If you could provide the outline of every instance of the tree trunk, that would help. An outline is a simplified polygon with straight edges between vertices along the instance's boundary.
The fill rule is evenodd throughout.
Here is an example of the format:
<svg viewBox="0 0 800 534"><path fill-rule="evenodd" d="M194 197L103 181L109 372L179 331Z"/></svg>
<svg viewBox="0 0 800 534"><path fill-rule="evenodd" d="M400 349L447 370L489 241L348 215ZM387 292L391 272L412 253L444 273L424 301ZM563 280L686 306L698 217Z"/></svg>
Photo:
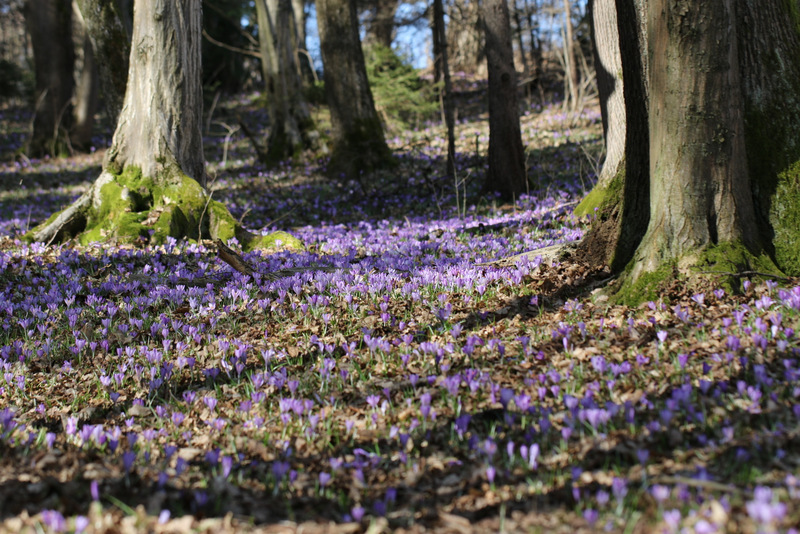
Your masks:
<svg viewBox="0 0 800 534"><path fill-rule="evenodd" d="M486 0L484 4L484 15L488 72L489 116L490 139L489 144L489 166L485 186L486 190L499 192L504 200L512 200L528 190L525 166L525 157L521 138L516 77L510 35L509 15L506 0Z"/></svg>
<svg viewBox="0 0 800 534"><path fill-rule="evenodd" d="M308 53L307 42L306 21L305 4L304 0L291 0L297 39L297 51L298 49L297 60L301 77L304 83L310 85L315 79L315 68Z"/></svg>
<svg viewBox="0 0 800 534"><path fill-rule="evenodd" d="M452 4L454 8L449 11L448 32L447 40L451 47L451 53L449 57L450 66L453 71L474 74L481 74L481 68L484 56L484 43L482 37L483 23L481 19L481 13L482 9L479 2L463 0L453 0Z"/></svg>
<svg viewBox="0 0 800 534"><path fill-rule="evenodd" d="M614 272L619 272L630 261L647 228L649 217L649 133L647 103L647 53L645 0L616 0L615 8L605 0L594 0L593 21L597 52L600 57L608 57L610 64L606 67L606 60L598 61L598 87L602 103L606 102L608 126L604 128L607 154L597 185L575 210L578 214L596 213L594 223L587 236L579 245L579 254L591 263L608 264ZM613 68L613 46L618 49L620 62L614 76L614 91L620 91L621 95L604 95L610 88L609 78L602 80L600 68ZM624 107L615 123L615 118L620 112L613 113L613 99L621 99ZM613 16L615 20L613 24L604 18ZM615 166L611 153L619 158Z"/></svg>
<svg viewBox="0 0 800 534"><path fill-rule="evenodd" d="M28 0L25 6L26 24L30 35L34 58L35 86L35 104L32 136L28 144L27 154L32 157L56 156L70 150L68 133L72 115L70 107L74 83L73 75L74 61L74 49L72 39L72 9L71 0Z"/></svg>
<svg viewBox="0 0 800 534"><path fill-rule="evenodd" d="M360 174L386 165L391 159L391 154L386 144L380 119L375 109L373 97L368 82L364 58L359 39L355 5L353 0L318 0L316 4L322 56L325 70L325 90L331 114L333 148L327 170L328 174L333 177L359 178Z"/></svg>
<svg viewBox="0 0 800 534"><path fill-rule="evenodd" d="M116 121L121 111L126 88L130 50L130 34L123 25L124 16L115 0L76 0L85 24L87 33L92 42L97 66L103 101L107 115L111 121Z"/></svg>
<svg viewBox="0 0 800 534"><path fill-rule="evenodd" d="M530 77L530 71L524 45L523 36L524 31L520 14L520 11L516 4L516 0L514 0L513 18L515 23L517 41L523 68L523 76L524 80L528 81Z"/></svg>
<svg viewBox="0 0 800 534"><path fill-rule="evenodd" d="M82 243L105 241L162 243L169 237L213 238L225 241L235 236L248 247L265 245L269 237L257 238L240 227L221 203L212 200L205 190L205 176L201 133L202 97L200 51L201 41L201 0L136 0L134 11L133 49L131 53L128 81L122 112L101 174L89 190L72 205L30 232L28 239L49 242L62 240L77 235Z"/></svg>
<svg viewBox="0 0 800 534"><path fill-rule="evenodd" d="M256 0L262 70L266 87L268 108L271 122L266 155L266 164L275 165L282 161L296 156L300 151L312 147L319 136L314 129L309 109L305 99L295 54L297 46L294 15L291 0Z"/></svg>
<svg viewBox="0 0 800 534"><path fill-rule="evenodd" d="M399 0L374 0L374 15L367 28L367 33L366 38L367 42L377 44L390 49L394 39L395 23L395 14L399 4Z"/></svg>
<svg viewBox="0 0 800 534"><path fill-rule="evenodd" d="M589 0L588 5L589 18L592 22L592 40L597 87L599 96L605 145L605 157L594 189L575 209L575 214L581 216L591 214L600 207L612 184L612 180L624 171L625 134L626 124L625 101L623 93L622 61L615 0Z"/></svg>
<svg viewBox="0 0 800 534"><path fill-rule="evenodd" d="M563 0L564 7L565 27L564 59L565 63L565 99L568 99L568 110L577 111L578 102L579 76L574 48L574 33L572 21L571 4L571 0Z"/></svg>
<svg viewBox="0 0 800 534"><path fill-rule="evenodd" d="M90 39L86 33L85 24L77 7L74 12L80 24L82 36L81 58L79 74L75 88L73 112L73 127L70 132L70 138L72 146L84 151L89 149L91 145L94 122L94 116L98 107L99 87L96 62L94 56L93 46Z"/></svg>
<svg viewBox="0 0 800 534"><path fill-rule="evenodd" d="M455 157L455 138L454 109L452 94L452 87L448 63L448 49L446 39L446 31L443 0L433 0L433 6L432 27L434 48L438 53L434 60L436 66L435 70L443 79L443 86L440 93L447 132L448 147L446 172L450 177L456 178ZM456 187L456 195L458 195L458 187Z"/></svg>
<svg viewBox="0 0 800 534"><path fill-rule="evenodd" d="M623 206L641 206L642 175L646 173L649 211L647 230L630 262L616 261L611 268L625 272L619 285L619 300L635 302L658 297L659 284L676 270L688 274L704 271L781 271L793 275L800 274L800 242L797 229L800 225L800 73L800 32L792 17L792 5L781 0L730 2L723 0L685 1L645 0L618 0L627 124L626 145L626 173L619 194ZM631 248L625 237L641 231L642 217L622 217L618 238L608 241L618 261ZM625 31L637 33L629 21L642 19L647 14L648 62L644 64L641 47L635 54L627 48ZM647 113L636 113L630 108L629 89L646 72L649 80L632 89L646 96ZM648 118L648 156L634 149L644 144L636 133L641 115ZM598 242L594 227L584 241Z"/></svg>

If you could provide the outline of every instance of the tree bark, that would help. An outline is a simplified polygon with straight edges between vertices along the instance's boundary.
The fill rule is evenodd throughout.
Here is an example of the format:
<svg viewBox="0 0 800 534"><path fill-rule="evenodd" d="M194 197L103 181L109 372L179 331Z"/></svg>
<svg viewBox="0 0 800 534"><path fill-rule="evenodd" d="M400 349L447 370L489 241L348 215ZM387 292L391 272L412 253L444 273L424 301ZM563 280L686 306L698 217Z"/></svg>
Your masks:
<svg viewBox="0 0 800 534"><path fill-rule="evenodd" d="M266 87L268 108L271 122L266 154L267 164L275 165L286 159L296 156L299 151L312 147L319 136L315 130L309 109L302 88L302 82L295 55L298 43L295 31L296 26L291 0L256 0L262 70Z"/></svg>
<svg viewBox="0 0 800 534"><path fill-rule="evenodd" d="M308 53L307 42L306 21L305 4L304 0L291 0L297 39L297 60L300 73L302 79L305 84L311 84L315 79L315 68Z"/></svg>
<svg viewBox="0 0 800 534"><path fill-rule="evenodd" d="M79 74L74 92L73 121L73 126L70 132L71 145L83 151L88 150L91 145L94 123L94 116L98 108L99 88L96 64L92 42L86 33L85 23L76 7L75 14L79 22L82 33L81 61Z"/></svg>
<svg viewBox="0 0 800 534"><path fill-rule="evenodd" d="M71 0L28 0L25 6L26 25L30 34L34 58L35 88L34 100L35 104L32 135L28 145L27 152L30 157L40 157L45 155L56 156L70 150L68 131L71 125L71 101L74 84L73 74L74 62L74 49L72 39L72 7Z"/></svg>
<svg viewBox="0 0 800 534"><path fill-rule="evenodd" d="M76 0L85 24L87 33L92 42L94 51L105 110L110 120L115 122L120 114L125 94L128 72L128 64L130 53L130 34L123 25L124 16L115 0Z"/></svg>
<svg viewBox="0 0 800 534"><path fill-rule="evenodd" d="M563 0L565 23L564 21L565 35L564 51L565 71L565 99L568 99L568 108L572 111L577 110L579 94L579 84L580 82L574 46L574 31L572 21L571 0Z"/></svg>
<svg viewBox="0 0 800 534"><path fill-rule="evenodd" d="M618 196L623 206L620 233L606 243L617 261L611 265L616 272L624 271L618 293L622 300L634 302L658 297L659 281L670 277L674 269L689 275L700 270L735 271L779 271L792 275L800 274L800 187L800 31L794 22L792 5L781 0L730 2L723 0L617 0L627 121L626 146L626 172ZM626 261L631 239L640 233L643 220L647 220L647 229L630 261ZM637 35L648 35L646 61L643 47L629 49ZM642 191L648 191L648 218L641 217ZM595 225L583 242L599 243ZM647 109L637 112L630 104L647 102ZM643 116L648 126L645 138L639 135ZM627 208L634 210L635 216L624 217ZM646 154L636 149L643 145L649 147ZM643 16L647 16L646 31L642 31ZM619 203L608 202L619 211Z"/></svg>
<svg viewBox="0 0 800 534"><path fill-rule="evenodd" d="M613 178L621 171L624 158L626 124L625 101L623 91L622 62L615 0L590 0L588 7L590 18L592 22L592 40L595 59L596 79L600 103L605 143L605 157L596 187L607 188Z"/></svg>
<svg viewBox="0 0 800 534"><path fill-rule="evenodd" d="M394 39L395 25L395 14L399 5L399 0L374 0L374 15L367 28L367 33L366 38L367 42L381 45L390 49Z"/></svg>
<svg viewBox="0 0 800 534"><path fill-rule="evenodd" d="M580 214L592 213L597 208L595 220L585 239L579 245L578 254L592 263L608 264L615 273L621 271L631 259L647 229L650 211L649 138L647 99L647 53L645 0L616 0L615 10L608 5L597 6L602 0L595 0L593 21L602 25L593 32L603 36L596 44L603 56L613 56L609 49L613 44L607 39L615 26L599 18L615 15L617 36L612 39L619 49L621 75L615 76L615 89L622 92L624 127L611 127L612 115L608 113L609 127L605 129L607 147L623 147L622 159L617 167L607 156L597 185L576 209ZM607 88L598 72L599 88ZM610 107L613 94L606 99ZM605 100L601 89L601 103Z"/></svg>
<svg viewBox="0 0 800 534"><path fill-rule="evenodd" d="M489 116L490 137L489 144L489 166L485 186L486 190L499 192L503 200L512 200L528 190L525 166L525 158L520 129L516 77L510 35L509 15L506 0L486 0L484 4L484 15L488 72Z"/></svg>
<svg viewBox="0 0 800 534"><path fill-rule="evenodd" d="M205 176L201 132L202 108L201 61L201 0L137 0L134 9L133 47L129 63L129 75L123 107L102 173L89 190L70 206L30 232L27 239L46 242L59 241L75 236L83 243L106 241L164 243L168 237L210 238L225 241L235 237L247 248L263 246L275 241L268 236L257 237L243 229L220 202L212 200L204 188ZM285 245L298 247L299 243L283 232L280 237Z"/></svg>
<svg viewBox="0 0 800 534"><path fill-rule="evenodd" d="M325 70L325 90L331 114L333 148L327 170L328 174L333 177L359 178L361 173L385 166L391 159L391 154L386 144L380 119L375 109L373 97L368 82L364 58L359 39L355 5L353 0L318 0L316 4L322 56Z"/></svg>
<svg viewBox="0 0 800 534"><path fill-rule="evenodd" d="M456 178L455 157L455 140L454 105L452 95L452 87L448 63L448 48L447 44L443 0L433 0L433 7L432 23L434 50L438 52L434 59L435 71L443 80L443 86L440 92L447 134L447 144L448 148L446 169L447 175ZM456 193L458 196L458 190L456 186Z"/></svg>

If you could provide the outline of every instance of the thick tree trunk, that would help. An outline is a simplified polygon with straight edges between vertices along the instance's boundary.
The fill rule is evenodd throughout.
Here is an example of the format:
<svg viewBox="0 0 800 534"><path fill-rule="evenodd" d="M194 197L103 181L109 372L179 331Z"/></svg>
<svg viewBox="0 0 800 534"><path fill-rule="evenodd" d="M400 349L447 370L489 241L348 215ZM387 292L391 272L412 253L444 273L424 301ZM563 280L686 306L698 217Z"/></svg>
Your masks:
<svg viewBox="0 0 800 534"><path fill-rule="evenodd" d="M438 51L434 59L435 70L443 79L443 86L441 90L441 98L447 134L448 146L446 171L449 176L456 177L455 158L455 139L454 106L452 95L452 87L448 63L448 49L446 38L445 14L442 0L433 0L433 7L432 23L434 50ZM456 186L456 193L458 196L458 190Z"/></svg>
<svg viewBox="0 0 800 534"><path fill-rule="evenodd" d="M358 178L361 173L384 166L391 160L391 154L385 141L381 122L375 109L373 97L368 82L364 58L359 39L355 5L353 0L318 0L316 4L322 56L325 73L325 90L331 113L333 147L327 170L332 177Z"/></svg>
<svg viewBox="0 0 800 534"><path fill-rule="evenodd" d="M625 270L620 286L620 299L634 302L657 297L660 279L669 278L674 269L690 274L698 270L737 271L781 271L794 275L800 274L800 141L800 36L792 5L781 0L730 2L723 0L688 1L646 0L617 0L627 118L626 151L626 173L617 192L623 208L619 234L605 242L598 238L597 224L583 242L604 244L614 251L614 271ZM629 207L640 214L642 190L649 190L647 230L630 262L626 260L631 241L624 236L638 237L644 217L624 215ZM637 31L630 22L647 13L648 61L643 61L642 47L635 54L626 46ZM639 118L647 116L647 155L636 149L643 146ZM647 110L637 113L630 104L648 101ZM607 203L619 211L619 203Z"/></svg>
<svg viewBox="0 0 800 534"><path fill-rule="evenodd" d="M273 165L297 155L300 151L312 147L319 136L314 129L310 113L302 88L302 82L296 60L297 39L295 33L295 23L291 0L256 0L262 70L266 87L268 108L271 122L266 155L266 163Z"/></svg>
<svg viewBox="0 0 800 534"><path fill-rule="evenodd" d="M128 72L128 64L130 53L130 35L123 24L124 16L115 0L76 0L85 24L87 33L92 42L97 66L103 101L107 115L111 121L116 121L122 108L126 87Z"/></svg>
<svg viewBox="0 0 800 534"><path fill-rule="evenodd" d="M745 138L747 146L747 161L759 230L768 252L784 272L796 276L800 275L800 167L800 29L797 24L800 7L797 2L748 0L737 3L737 31L739 47L739 70L744 101Z"/></svg>
<svg viewBox="0 0 800 534"><path fill-rule="evenodd" d="M489 145L489 166L485 186L486 190L499 192L504 200L512 200L528 190L525 166L525 157L520 133L517 87L510 36L509 15L506 0L486 0L484 4L484 15L488 71L489 117L490 136Z"/></svg>
<svg viewBox="0 0 800 534"><path fill-rule="evenodd" d="M761 252L748 180L741 87L739 79L735 4L723 0L687 1L649 0L650 53L651 57L649 111L650 123L650 175L651 203L649 228L637 253L632 276L658 270L665 261L697 262L699 253L716 244L740 242L756 255Z"/></svg>
<svg viewBox="0 0 800 534"><path fill-rule="evenodd" d="M71 0L28 0L25 5L26 26L30 35L34 58L35 86L35 104L32 136L29 142L27 151L29 156L36 157L47 155L56 156L70 149L68 133L71 125L72 112L70 108L74 82L73 76L74 60L74 51L72 39L72 7Z"/></svg>
<svg viewBox="0 0 800 534"><path fill-rule="evenodd" d="M201 0L137 0L134 14L133 49L130 56L128 81L123 107L103 171L91 188L72 205L30 232L28 239L49 242L79 236L81 242L107 241L163 243L168 237L211 238L225 240L235 237L247 247L269 245L270 237L257 238L240 227L222 204L211 199L204 188L205 178L201 133L202 97L200 53L201 39ZM298 242L283 234L281 238L284 244L297 246Z"/></svg>

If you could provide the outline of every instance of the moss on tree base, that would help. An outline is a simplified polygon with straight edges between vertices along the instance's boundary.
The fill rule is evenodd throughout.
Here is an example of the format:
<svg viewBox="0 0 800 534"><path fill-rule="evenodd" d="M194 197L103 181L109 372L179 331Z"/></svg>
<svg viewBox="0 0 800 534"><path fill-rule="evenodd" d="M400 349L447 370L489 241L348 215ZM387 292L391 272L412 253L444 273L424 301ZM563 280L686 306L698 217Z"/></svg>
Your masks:
<svg viewBox="0 0 800 534"><path fill-rule="evenodd" d="M104 171L89 191L92 200L65 222L52 234L57 241L75 238L82 244L97 242L164 244L169 237L196 240L202 238L219 239L225 242L235 237L245 250L279 247L297 249L304 248L302 242L285 232L278 232L265 236L254 235L240 225L221 202L212 199L197 181L180 172L173 172L168 176L155 178L143 176L139 167L127 166L116 176ZM33 241L58 221L61 212L52 216L44 223L27 234L25 239Z"/></svg>
<svg viewBox="0 0 800 534"><path fill-rule="evenodd" d="M746 273L779 276L783 274L768 255L764 253L756 255L749 251L741 242L727 242L710 246L700 252L663 263L656 271L640 273L637 278L633 278L635 259L630 262L613 288L610 288L611 303L633 306L649 301L669 298L667 290L674 281L680 279L686 284L690 286L701 278L715 277L715 284L732 294L739 293L741 274Z"/></svg>

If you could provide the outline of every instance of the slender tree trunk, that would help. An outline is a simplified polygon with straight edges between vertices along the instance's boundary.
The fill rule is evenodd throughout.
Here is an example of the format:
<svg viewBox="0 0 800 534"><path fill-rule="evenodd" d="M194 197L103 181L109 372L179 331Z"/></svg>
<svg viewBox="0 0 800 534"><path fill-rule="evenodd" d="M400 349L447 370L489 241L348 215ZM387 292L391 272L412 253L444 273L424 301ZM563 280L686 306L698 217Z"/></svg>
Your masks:
<svg viewBox="0 0 800 534"><path fill-rule="evenodd" d="M506 0L486 0L484 4L484 14L488 71L489 115L490 138L489 145L489 167L485 186L487 190L498 191L504 200L512 200L528 190L525 166L525 157L520 133L516 75L514 67L510 35L509 15Z"/></svg>
<svg viewBox="0 0 800 534"><path fill-rule="evenodd" d="M385 166L391 160L391 154L386 144L380 119L375 109L373 97L368 82L364 58L359 39L355 5L353 0L317 0L317 14L322 56L325 70L325 89L331 113L333 148L327 170L329 175L336 177L358 178L362 172Z"/></svg>
<svg viewBox="0 0 800 534"><path fill-rule="evenodd" d="M606 153L594 190L575 209L576 215L587 215L599 208L615 178L622 179L621 172L624 176L624 161L626 130L626 115L623 88L622 63L619 32L615 0L589 0L588 11L592 26L592 39L596 77L601 112Z"/></svg>
<svg viewBox="0 0 800 534"><path fill-rule="evenodd" d="M76 0L85 24L87 33L93 44L103 101L107 115L111 121L116 121L121 111L126 88L130 50L130 35L123 22L125 17L116 0Z"/></svg>
<svg viewBox="0 0 800 534"><path fill-rule="evenodd" d="M435 71L440 73L443 78L443 87L441 91L441 95L448 140L447 167L447 174L452 177L456 177L455 158L455 138L454 109L452 94L452 87L448 63L448 49L447 44L443 0L434 0L432 21L434 50L438 50L438 54L434 60L436 67Z"/></svg>
<svg viewBox="0 0 800 534"><path fill-rule="evenodd" d="M267 92L267 102L271 122L266 155L268 164L274 165L286 159L296 156L299 151L312 147L314 141L318 139L302 87L302 83L296 61L297 40L294 32L296 27L291 0L256 0L262 69Z"/></svg>
<svg viewBox="0 0 800 534"><path fill-rule="evenodd" d="M35 101L33 130L27 151L30 156L37 157L46 155L55 156L70 150L68 133L71 126L71 101L74 84L73 74L74 62L74 51L72 39L72 9L71 0L28 0L25 6L26 24L30 35L34 58L34 68L36 83L34 97Z"/></svg>
<svg viewBox="0 0 800 534"><path fill-rule="evenodd" d="M305 4L304 0L291 0L294 20L296 30L297 50L297 64L300 72L301 78L305 84L310 84L315 80L314 66L308 53L307 42L306 21Z"/></svg>
<svg viewBox="0 0 800 534"><path fill-rule="evenodd" d="M514 1L513 17L515 24L516 31L515 32L517 38L519 51L523 69L523 79L528 80L530 76L530 71L524 45L523 38L524 29L523 28L521 16L515 0Z"/></svg>
<svg viewBox="0 0 800 534"><path fill-rule="evenodd" d="M564 60L565 58L565 99L569 98L568 108L573 111L577 110L578 102L578 94L580 80L577 65L574 43L574 33L572 19L571 0L563 0L564 7L565 27Z"/></svg>
<svg viewBox="0 0 800 534"><path fill-rule="evenodd" d="M541 44L537 34L538 30L538 25L534 23L534 19L538 6L537 0L530 0L524 0L526 19L530 40L530 53L531 73L534 79L538 79L541 74ZM529 1L533 4L529 4Z"/></svg>

